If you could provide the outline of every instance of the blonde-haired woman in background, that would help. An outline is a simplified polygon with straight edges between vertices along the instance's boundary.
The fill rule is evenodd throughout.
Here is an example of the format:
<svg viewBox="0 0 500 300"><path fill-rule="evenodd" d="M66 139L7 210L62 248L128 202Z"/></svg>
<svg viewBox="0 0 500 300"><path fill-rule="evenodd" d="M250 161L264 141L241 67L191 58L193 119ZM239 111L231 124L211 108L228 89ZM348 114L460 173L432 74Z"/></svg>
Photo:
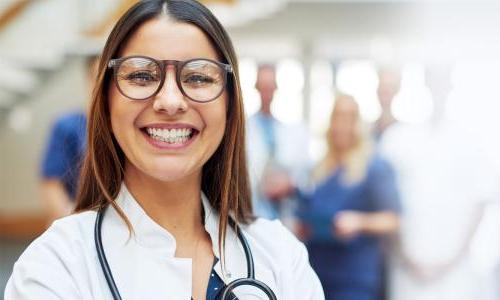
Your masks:
<svg viewBox="0 0 500 300"><path fill-rule="evenodd" d="M352 96L344 95L337 95L327 135L328 150L325 156L315 169L313 176L315 187L311 192L303 193L298 215L301 224L299 234L306 242L309 250L311 263L319 276L325 290L326 300L376 300L379 293L382 256L381 241L383 236L393 233L397 230L399 222L399 198L392 169L388 163L375 154L369 138L364 132L357 103Z"/></svg>

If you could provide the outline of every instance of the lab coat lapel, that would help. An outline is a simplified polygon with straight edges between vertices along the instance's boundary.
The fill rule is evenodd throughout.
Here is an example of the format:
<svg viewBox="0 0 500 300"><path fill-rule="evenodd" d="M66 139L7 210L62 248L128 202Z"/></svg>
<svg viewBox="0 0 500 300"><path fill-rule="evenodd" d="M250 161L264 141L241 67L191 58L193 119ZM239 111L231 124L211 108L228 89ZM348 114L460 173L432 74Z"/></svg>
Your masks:
<svg viewBox="0 0 500 300"><path fill-rule="evenodd" d="M243 278L248 278L247 261L243 247L235 231L228 228L226 236L225 255L221 257L218 247L218 228L220 220L219 215L210 205L205 195L201 195L206 214L205 221L205 227L207 231L211 236L214 254L219 259L214 268L216 272L226 285L233 281ZM250 246L254 260L255 274L257 280L261 281L270 287L276 294L277 288L276 277L274 273L259 255L260 253L257 248L252 248L253 241L251 236L246 233L245 226L239 226L242 231ZM255 288L248 286L238 288L238 291L235 291L236 296L241 296L240 299L242 299L249 288L250 293L255 292ZM225 258L225 264L223 269L222 262Z"/></svg>
<svg viewBox="0 0 500 300"><path fill-rule="evenodd" d="M234 280L247 277L247 267L246 258L242 247L236 234L232 228L227 230L225 248L225 256L221 256L219 249L219 226L220 220L218 212L213 209L206 196L202 193L202 200L205 211L205 228L211 238L214 255L217 257L218 261L214 267L215 271L223 281L227 284ZM224 269L223 267L223 261L225 262Z"/></svg>
<svg viewBox="0 0 500 300"><path fill-rule="evenodd" d="M190 299L192 288L192 259L174 257L175 251L175 239L165 230L149 218L123 184L120 194L117 198L117 203L127 216L134 227L134 232L131 236L124 222L113 208L108 208L103 222L102 231L104 250L115 281L123 299L156 299L160 298L179 299ZM107 289L105 281L103 288ZM96 256L96 264L99 265Z"/></svg>

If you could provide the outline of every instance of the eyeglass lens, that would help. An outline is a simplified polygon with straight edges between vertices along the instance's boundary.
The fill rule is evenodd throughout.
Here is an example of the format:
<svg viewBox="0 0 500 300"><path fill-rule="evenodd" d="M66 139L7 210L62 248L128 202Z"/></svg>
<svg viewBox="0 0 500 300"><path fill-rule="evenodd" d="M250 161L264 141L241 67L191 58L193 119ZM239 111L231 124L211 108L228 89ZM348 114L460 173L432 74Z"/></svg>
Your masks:
<svg viewBox="0 0 500 300"><path fill-rule="evenodd" d="M117 71L117 83L121 92L127 97L134 99L145 99L149 98L155 94L161 86L162 76L162 70L159 64L154 60L142 57L131 57L121 62ZM196 59L183 64L179 73L178 84L186 96L196 101L209 101L219 96L224 87L224 70L217 64L208 60L200 59Z"/></svg>

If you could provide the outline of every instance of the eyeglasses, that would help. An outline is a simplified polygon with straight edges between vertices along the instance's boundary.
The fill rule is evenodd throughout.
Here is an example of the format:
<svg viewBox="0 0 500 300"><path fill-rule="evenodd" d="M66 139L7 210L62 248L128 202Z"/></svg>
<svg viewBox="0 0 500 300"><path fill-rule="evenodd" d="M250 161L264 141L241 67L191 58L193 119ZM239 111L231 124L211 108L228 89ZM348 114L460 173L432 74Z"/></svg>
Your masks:
<svg viewBox="0 0 500 300"><path fill-rule="evenodd" d="M174 65L176 72L176 79L177 85L183 95L195 102L208 102L214 100L220 96L225 88L227 80L227 73L232 73L233 71L230 65L203 58L197 58L184 61L170 60L157 60L153 58L145 56L129 56L110 60L107 67L114 70L114 80L121 94L130 99L135 100L145 100L155 96L161 89L164 84L166 76L166 70L168 65Z"/></svg>

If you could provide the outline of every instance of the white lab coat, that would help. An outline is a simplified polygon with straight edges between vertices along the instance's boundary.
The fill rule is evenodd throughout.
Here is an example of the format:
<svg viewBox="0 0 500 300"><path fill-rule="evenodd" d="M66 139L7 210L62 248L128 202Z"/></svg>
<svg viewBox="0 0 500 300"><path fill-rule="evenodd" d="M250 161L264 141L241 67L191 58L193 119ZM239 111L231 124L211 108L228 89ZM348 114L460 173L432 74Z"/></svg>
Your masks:
<svg viewBox="0 0 500 300"><path fill-rule="evenodd" d="M410 258L419 263L432 266L446 263L455 257L464 243L474 221L472 212L489 200L490 177L481 159L481 151L475 148L472 136L468 138L465 130L458 129L457 125L445 120L436 126L430 124L413 126L400 124L392 126L381 141L381 151L392 163L397 173L402 198L403 214L400 236L403 250ZM482 286L472 264L471 257L468 253L451 269L438 279L426 282L416 278L398 259L394 259L391 265L391 279L390 290L391 300L429 300L452 299L456 300L485 299L481 294Z"/></svg>
<svg viewBox="0 0 500 300"><path fill-rule="evenodd" d="M129 219L136 233L131 236L125 224L112 207L107 210L102 225L102 236L105 253L118 288L123 299L190 299L192 287L192 270L191 259L174 257L176 242L172 235L152 220L139 205L123 184L116 201ZM18 299L112 299L98 260L94 242L95 211L88 211L66 217L57 221L28 247L15 264L5 291L5 300ZM250 225L241 227L249 243L254 257L256 279L265 282L276 294L278 299L324 299L321 284L310 266L306 249L279 221L268 221L259 219ZM226 271L222 272L220 262L215 265L215 271L227 283L246 276L246 259L238 238L232 230L228 230L226 244ZM206 215L205 227L212 240L214 254L220 259L218 247L218 215L203 194L202 199Z"/></svg>
<svg viewBox="0 0 500 300"><path fill-rule="evenodd" d="M309 153L309 134L306 128L299 124L285 124L277 120L274 124L275 150L274 160L272 163L277 165L289 175L296 185L303 188L307 183L312 164ZM293 213L293 206L285 207L280 216L276 216L270 212L271 208L267 200L262 194L260 190L259 184L270 161L270 150L265 142L263 128L259 122L260 112L249 118L246 125L247 129L246 143L249 172L255 211L257 216L273 219L277 217L284 219L290 218Z"/></svg>

